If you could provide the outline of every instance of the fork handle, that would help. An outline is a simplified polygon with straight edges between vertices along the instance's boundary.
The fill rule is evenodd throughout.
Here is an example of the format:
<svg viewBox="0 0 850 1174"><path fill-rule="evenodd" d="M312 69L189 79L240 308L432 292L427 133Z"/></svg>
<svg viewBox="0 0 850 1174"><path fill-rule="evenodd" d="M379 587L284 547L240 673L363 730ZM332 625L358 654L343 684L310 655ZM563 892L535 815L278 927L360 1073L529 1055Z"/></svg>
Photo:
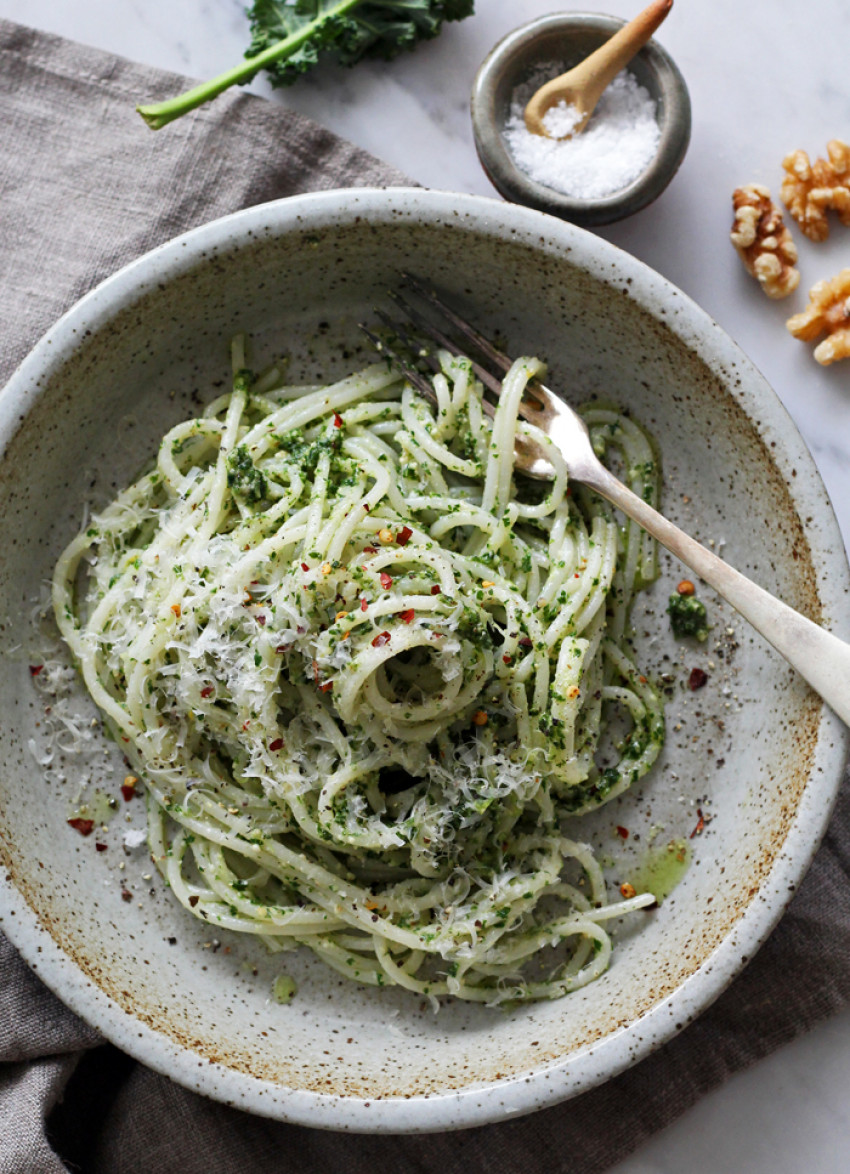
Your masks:
<svg viewBox="0 0 850 1174"><path fill-rule="evenodd" d="M686 534L641 499L602 467L583 480L641 526L733 606L800 674L846 725L850 725L850 646L776 598Z"/></svg>

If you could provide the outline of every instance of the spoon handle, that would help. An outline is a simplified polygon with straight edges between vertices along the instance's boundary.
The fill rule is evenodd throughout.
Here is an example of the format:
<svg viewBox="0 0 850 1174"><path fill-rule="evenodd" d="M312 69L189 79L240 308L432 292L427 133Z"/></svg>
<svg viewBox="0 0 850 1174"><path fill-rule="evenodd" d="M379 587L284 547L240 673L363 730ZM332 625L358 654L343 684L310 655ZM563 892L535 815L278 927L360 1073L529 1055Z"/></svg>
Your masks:
<svg viewBox="0 0 850 1174"><path fill-rule="evenodd" d="M571 133L581 133L604 91L614 77L635 55L650 38L672 8L673 0L653 0L646 8L616 32L602 45L576 66L542 85L525 105L524 118L528 130L533 134L550 137L543 120L549 108L563 101L575 108L580 116Z"/></svg>
<svg viewBox="0 0 850 1174"><path fill-rule="evenodd" d="M652 0L652 2L572 71L573 84L578 84L581 74L585 75L584 82L589 93L594 93L594 103L611 81L628 63L651 37L654 32L664 20L672 7L673 0Z"/></svg>
<svg viewBox="0 0 850 1174"><path fill-rule="evenodd" d="M638 523L732 605L800 674L846 724L850 725L850 646L774 597L675 526L626 487L603 467L588 476L583 470L580 478Z"/></svg>

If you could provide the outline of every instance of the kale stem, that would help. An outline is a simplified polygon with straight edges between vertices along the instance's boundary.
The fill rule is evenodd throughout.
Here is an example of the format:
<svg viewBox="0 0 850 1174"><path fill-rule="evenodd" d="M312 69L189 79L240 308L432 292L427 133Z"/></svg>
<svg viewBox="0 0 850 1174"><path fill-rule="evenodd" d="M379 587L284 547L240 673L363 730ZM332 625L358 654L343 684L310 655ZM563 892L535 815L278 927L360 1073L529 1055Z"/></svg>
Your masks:
<svg viewBox="0 0 850 1174"><path fill-rule="evenodd" d="M135 107L150 129L156 130L214 98L232 85L246 83L252 80L256 73L267 65L286 58L315 36L317 32L325 23L359 5L364 0L340 0L333 7L294 33L211 80L197 86L176 97L159 103Z"/></svg>

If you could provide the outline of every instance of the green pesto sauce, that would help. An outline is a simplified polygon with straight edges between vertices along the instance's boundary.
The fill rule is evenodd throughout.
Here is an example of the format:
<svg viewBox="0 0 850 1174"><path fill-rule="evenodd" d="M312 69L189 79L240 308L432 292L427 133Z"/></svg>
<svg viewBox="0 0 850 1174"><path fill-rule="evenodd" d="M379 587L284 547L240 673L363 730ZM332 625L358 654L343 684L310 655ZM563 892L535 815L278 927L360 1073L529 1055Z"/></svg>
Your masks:
<svg viewBox="0 0 850 1174"><path fill-rule="evenodd" d="M246 446L241 444L227 457L228 477L228 485L236 496L243 498L247 504L256 504L262 501L265 497L267 490L266 478L256 467Z"/></svg>
<svg viewBox="0 0 850 1174"><path fill-rule="evenodd" d="M658 848L652 849L630 877L637 893L650 892L660 904L671 893L682 879L691 863L692 853L690 845L685 840L673 840Z"/></svg>
<svg viewBox="0 0 850 1174"><path fill-rule="evenodd" d="M671 618L671 624L674 635L679 638L691 636L704 643L709 632L705 605L693 595L681 595L677 593L670 596L666 610Z"/></svg>

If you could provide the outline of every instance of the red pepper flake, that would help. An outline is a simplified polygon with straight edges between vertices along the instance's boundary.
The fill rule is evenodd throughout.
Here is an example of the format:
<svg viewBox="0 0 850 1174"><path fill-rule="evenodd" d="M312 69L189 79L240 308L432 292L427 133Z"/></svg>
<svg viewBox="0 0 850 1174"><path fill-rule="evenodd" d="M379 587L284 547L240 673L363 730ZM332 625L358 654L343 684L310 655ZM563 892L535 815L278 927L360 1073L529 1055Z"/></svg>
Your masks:
<svg viewBox="0 0 850 1174"><path fill-rule="evenodd" d="M371 508L371 506L367 503L363 503L362 507L366 512L370 512Z"/></svg>
<svg viewBox="0 0 850 1174"><path fill-rule="evenodd" d="M434 584L430 589L431 595L435 596L441 594L441 586L438 584Z"/></svg>
<svg viewBox="0 0 850 1174"><path fill-rule="evenodd" d="M100 842L95 842L95 848L97 852L103 852L107 850L107 844Z"/></svg>
<svg viewBox="0 0 850 1174"><path fill-rule="evenodd" d="M309 565L305 562L301 562L301 567L302 571L307 572L311 569L310 568Z"/></svg>
<svg viewBox="0 0 850 1174"><path fill-rule="evenodd" d="M256 617L257 621L261 626L265 626L266 622L266 616L263 614L258 614Z"/></svg>
<svg viewBox="0 0 850 1174"><path fill-rule="evenodd" d="M372 545L368 545L363 548L363 552L366 553L373 554L377 553L377 549Z"/></svg>
<svg viewBox="0 0 850 1174"><path fill-rule="evenodd" d="M203 698L207 698L213 694L214 690L214 686L210 685L204 687L200 692L200 696Z"/></svg>
<svg viewBox="0 0 850 1174"><path fill-rule="evenodd" d="M708 680L708 676L704 670L698 667L696 667L691 670L688 681L688 686L691 691L695 691L703 687Z"/></svg>
<svg viewBox="0 0 850 1174"><path fill-rule="evenodd" d="M386 572L380 572L380 582L382 587L387 590L392 586L393 580L391 576Z"/></svg>
<svg viewBox="0 0 850 1174"><path fill-rule="evenodd" d="M690 834L689 838L693 839L697 835L703 832L705 825L705 820L702 812L700 808L697 808L697 812L698 820L696 825Z"/></svg>
<svg viewBox="0 0 850 1174"><path fill-rule="evenodd" d="M123 901L128 902L132 902L132 892L124 888L121 892L121 897Z"/></svg>
<svg viewBox="0 0 850 1174"><path fill-rule="evenodd" d="M380 647L388 643L391 638L391 634L387 631L383 631L374 638L372 642L372 647Z"/></svg>
<svg viewBox="0 0 850 1174"><path fill-rule="evenodd" d="M137 794L134 784L122 784L121 789L122 796L126 802L130 802Z"/></svg>
<svg viewBox="0 0 850 1174"><path fill-rule="evenodd" d="M396 543L402 546L406 545L412 536L412 529L405 525L398 533L396 537Z"/></svg>
<svg viewBox="0 0 850 1174"><path fill-rule="evenodd" d="M333 690L333 681L329 681L319 686L320 691L324 693L329 692Z"/></svg>
<svg viewBox="0 0 850 1174"><path fill-rule="evenodd" d="M622 826L618 825L616 828L616 833L624 840L628 839L629 835L628 829Z"/></svg>
<svg viewBox="0 0 850 1174"><path fill-rule="evenodd" d="M508 654L503 654L502 659L506 665L510 665L512 661L512 657Z"/></svg>
<svg viewBox="0 0 850 1174"><path fill-rule="evenodd" d="M188 899L188 903L193 909L197 905L200 899L198 895L191 895Z"/></svg>
<svg viewBox="0 0 850 1174"><path fill-rule="evenodd" d="M285 644L281 644L275 647L275 654L285 654L288 650L289 646Z"/></svg>
<svg viewBox="0 0 850 1174"><path fill-rule="evenodd" d="M533 647L533 643L532 639L528 636L524 636L519 639L518 643L520 647L528 648Z"/></svg>
<svg viewBox="0 0 850 1174"><path fill-rule="evenodd" d="M410 624L414 618L415 612L413 608L410 608L398 613L400 619L406 624Z"/></svg>
<svg viewBox="0 0 850 1174"><path fill-rule="evenodd" d="M275 738L269 745L269 750L273 752L279 751L283 747L284 743L283 738Z"/></svg>
<svg viewBox="0 0 850 1174"><path fill-rule="evenodd" d="M67 820L67 823L82 835L86 836L90 835L94 827L94 820L77 817Z"/></svg>
<svg viewBox="0 0 850 1174"><path fill-rule="evenodd" d="M343 423L342 417L337 413L335 411L333 418L333 426L336 428L341 428Z"/></svg>
<svg viewBox="0 0 850 1174"><path fill-rule="evenodd" d="M39 675L43 669L43 664L38 665L30 665L29 670L32 677L35 677Z"/></svg>
<svg viewBox="0 0 850 1174"><path fill-rule="evenodd" d="M362 612L367 611L368 607L368 603L366 597L361 597L361 601L360 606Z"/></svg>

